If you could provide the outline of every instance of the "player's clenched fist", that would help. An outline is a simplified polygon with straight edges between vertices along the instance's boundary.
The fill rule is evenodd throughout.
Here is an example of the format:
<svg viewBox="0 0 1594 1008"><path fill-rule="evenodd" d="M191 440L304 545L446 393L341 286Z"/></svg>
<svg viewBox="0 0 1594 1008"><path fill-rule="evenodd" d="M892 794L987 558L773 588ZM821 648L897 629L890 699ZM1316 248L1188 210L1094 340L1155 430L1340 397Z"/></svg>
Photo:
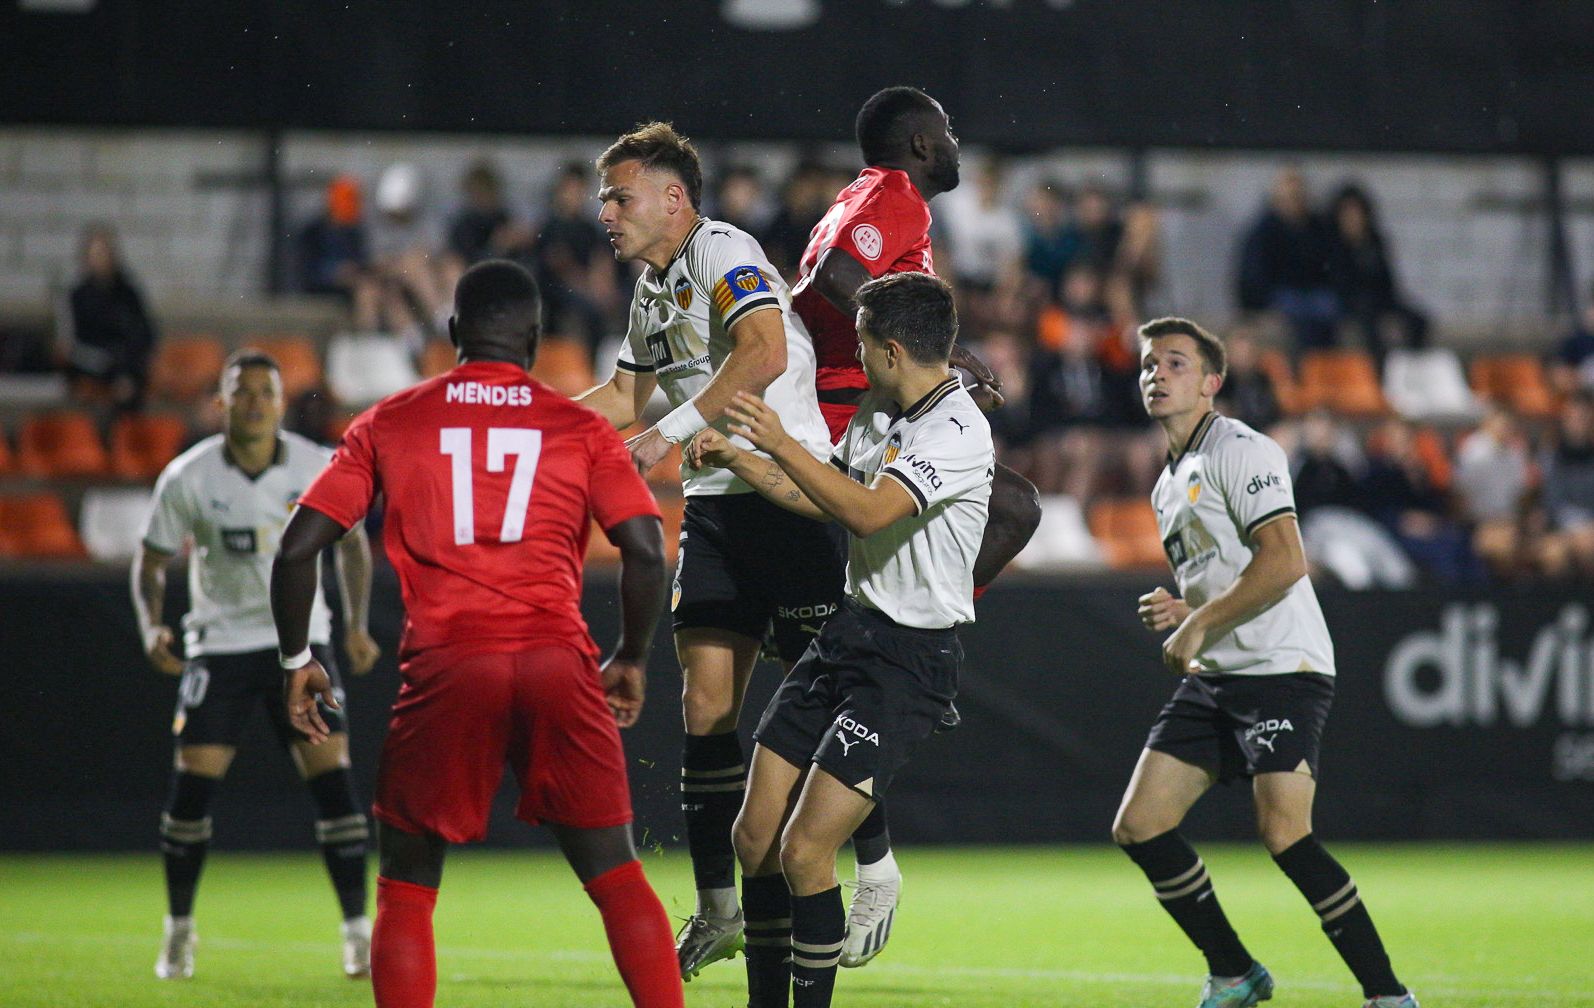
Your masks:
<svg viewBox="0 0 1594 1008"><path fill-rule="evenodd" d="M150 663L157 671L170 676L180 676L183 671L183 663L173 652L174 635L169 627L163 625L150 628L145 638L145 650Z"/></svg>
<svg viewBox="0 0 1594 1008"><path fill-rule="evenodd" d="M728 468L741 451L726 436L711 426L699 432L686 447L685 456L688 465L694 468Z"/></svg>
<svg viewBox="0 0 1594 1008"><path fill-rule="evenodd" d="M1164 588L1160 586L1139 598L1138 614L1144 626L1150 631L1160 632L1172 629L1182 624L1189 613L1189 606L1183 599L1173 596Z"/></svg>

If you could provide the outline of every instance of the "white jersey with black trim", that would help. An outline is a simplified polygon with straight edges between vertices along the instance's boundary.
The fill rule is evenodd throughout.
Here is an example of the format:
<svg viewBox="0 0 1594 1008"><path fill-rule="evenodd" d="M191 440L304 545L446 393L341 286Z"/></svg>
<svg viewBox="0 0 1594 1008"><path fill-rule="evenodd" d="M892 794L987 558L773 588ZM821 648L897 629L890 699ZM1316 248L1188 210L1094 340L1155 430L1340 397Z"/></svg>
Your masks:
<svg viewBox="0 0 1594 1008"><path fill-rule="evenodd" d="M327 465L331 452L291 432L280 432L274 461L255 478L246 474L232 460L223 435L208 437L171 462L156 481L154 507L142 534L147 548L170 554L178 553L186 540L193 543L189 559L190 609L183 619L185 649L188 656L242 653L277 648L278 640L269 602L271 568L285 527L300 496ZM321 591L319 573L308 633L310 643L327 644L331 637L331 615Z"/></svg>
<svg viewBox="0 0 1594 1008"><path fill-rule="evenodd" d="M865 394L830 463L864 485L873 486L882 478L896 479L914 498L915 512L866 538L849 537L847 593L905 627L939 629L974 621L973 570L986 527L995 462L993 441L987 420L956 378L949 378L904 412L879 391Z"/></svg>
<svg viewBox="0 0 1594 1008"><path fill-rule="evenodd" d="M1286 455L1276 442L1239 421L1209 412L1195 428L1184 451L1164 468L1151 494L1163 545L1183 598L1195 609L1231 586L1254 557L1253 534L1262 526L1296 512ZM1332 641L1310 580L1303 577L1276 603L1217 638L1208 640L1198 658L1205 672L1216 674L1267 675L1307 671L1335 675Z"/></svg>
<svg viewBox="0 0 1594 1008"><path fill-rule="evenodd" d="M817 458L825 458L831 446L815 388L815 358L811 337L792 306L789 288L751 236L728 224L700 217L663 273L648 266L638 279L630 311L627 336L620 349L616 367L635 373L652 373L673 408L693 398L712 379L734 346L729 330L749 313L769 309L780 311L786 335L786 370L763 391L763 399L779 416L785 429ZM751 492L752 488L725 469L694 469L682 464L683 493L689 496ZM727 418L704 416L714 428L729 434ZM744 438L731 438L740 449L755 451Z"/></svg>

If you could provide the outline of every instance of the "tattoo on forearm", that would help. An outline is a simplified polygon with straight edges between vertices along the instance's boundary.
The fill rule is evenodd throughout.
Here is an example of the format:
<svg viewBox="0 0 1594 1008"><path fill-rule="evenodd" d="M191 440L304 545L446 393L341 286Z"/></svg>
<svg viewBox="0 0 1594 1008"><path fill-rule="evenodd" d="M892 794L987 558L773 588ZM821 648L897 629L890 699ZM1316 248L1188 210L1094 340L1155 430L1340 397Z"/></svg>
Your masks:
<svg viewBox="0 0 1594 1008"><path fill-rule="evenodd" d="M795 502L799 500L801 496L800 492L794 488L786 494L786 498L788 501Z"/></svg>
<svg viewBox="0 0 1594 1008"><path fill-rule="evenodd" d="M762 479L763 486L770 490L774 490L785 482L785 475L778 465L772 463L766 471Z"/></svg>

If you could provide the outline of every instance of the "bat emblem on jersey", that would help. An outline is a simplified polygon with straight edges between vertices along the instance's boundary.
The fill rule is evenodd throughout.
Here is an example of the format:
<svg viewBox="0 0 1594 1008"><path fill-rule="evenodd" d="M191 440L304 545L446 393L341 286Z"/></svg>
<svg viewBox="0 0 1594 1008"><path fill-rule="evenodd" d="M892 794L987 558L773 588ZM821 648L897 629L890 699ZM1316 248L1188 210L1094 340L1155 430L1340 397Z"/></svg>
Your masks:
<svg viewBox="0 0 1594 1008"><path fill-rule="evenodd" d="M733 278L734 285L744 292L751 293L758 290L763 284L763 279L759 270L755 267L747 266L734 271Z"/></svg>
<svg viewBox="0 0 1594 1008"><path fill-rule="evenodd" d="M900 432L894 432L888 441L883 460L883 465L889 465L895 461L900 452L902 444L902 438Z"/></svg>
<svg viewBox="0 0 1594 1008"><path fill-rule="evenodd" d="M682 311L689 309L693 301L693 290L689 280L683 277L677 280L673 291L675 300Z"/></svg>
<svg viewBox="0 0 1594 1008"><path fill-rule="evenodd" d="M1189 477L1186 492L1189 503L1192 505L1196 504L1201 494L1202 488L1201 477L1199 472L1192 472Z"/></svg>

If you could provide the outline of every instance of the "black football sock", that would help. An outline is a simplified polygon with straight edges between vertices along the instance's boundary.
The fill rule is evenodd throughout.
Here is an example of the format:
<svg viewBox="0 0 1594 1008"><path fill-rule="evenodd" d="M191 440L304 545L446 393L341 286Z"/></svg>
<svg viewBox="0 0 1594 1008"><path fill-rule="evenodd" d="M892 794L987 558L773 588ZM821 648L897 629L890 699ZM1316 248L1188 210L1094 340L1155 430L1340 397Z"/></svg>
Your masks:
<svg viewBox="0 0 1594 1008"><path fill-rule="evenodd" d="M792 898L792 974L793 1008L826 1008L830 1005L842 947L845 941L846 917L839 885L817 894Z"/></svg>
<svg viewBox="0 0 1594 1008"><path fill-rule="evenodd" d="M764 876L742 876L742 904L746 922L745 951L749 995L748 1008L787 1008L791 987L792 898L784 875L778 873Z"/></svg>
<svg viewBox="0 0 1594 1008"><path fill-rule="evenodd" d="M306 782L317 808L316 836L344 918L349 919L365 915L367 899L366 859L369 836L366 816L358 810L351 774L347 768L337 768L310 779Z"/></svg>
<svg viewBox="0 0 1594 1008"><path fill-rule="evenodd" d="M161 818L160 832L168 900L168 911L172 917L185 917L190 915L212 832L212 822L208 812L218 780L178 771L173 774L168 800Z"/></svg>
<svg viewBox="0 0 1594 1008"><path fill-rule="evenodd" d="M868 815L853 833L852 838L856 862L860 866L878 862L890 853L891 847L888 825L883 802L877 801Z"/></svg>
<svg viewBox="0 0 1594 1008"><path fill-rule="evenodd" d="M1319 915L1325 933L1361 985L1366 998L1404 995L1407 989L1396 978L1386 951L1355 884L1344 868L1325 850L1311 833L1274 857L1277 865L1290 879Z"/></svg>
<svg viewBox="0 0 1594 1008"><path fill-rule="evenodd" d="M1230 925L1217 898L1203 861L1176 828L1142 843L1122 845L1122 849L1145 873L1163 907L1204 955L1211 975L1223 977L1241 976L1249 970L1254 961Z"/></svg>
<svg viewBox="0 0 1594 1008"><path fill-rule="evenodd" d="M735 857L732 839L733 826L742 804L746 782L746 765L740 742L735 732L702 736L686 735L682 766L682 804L696 888L700 892L730 890L731 902L735 897Z"/></svg>

